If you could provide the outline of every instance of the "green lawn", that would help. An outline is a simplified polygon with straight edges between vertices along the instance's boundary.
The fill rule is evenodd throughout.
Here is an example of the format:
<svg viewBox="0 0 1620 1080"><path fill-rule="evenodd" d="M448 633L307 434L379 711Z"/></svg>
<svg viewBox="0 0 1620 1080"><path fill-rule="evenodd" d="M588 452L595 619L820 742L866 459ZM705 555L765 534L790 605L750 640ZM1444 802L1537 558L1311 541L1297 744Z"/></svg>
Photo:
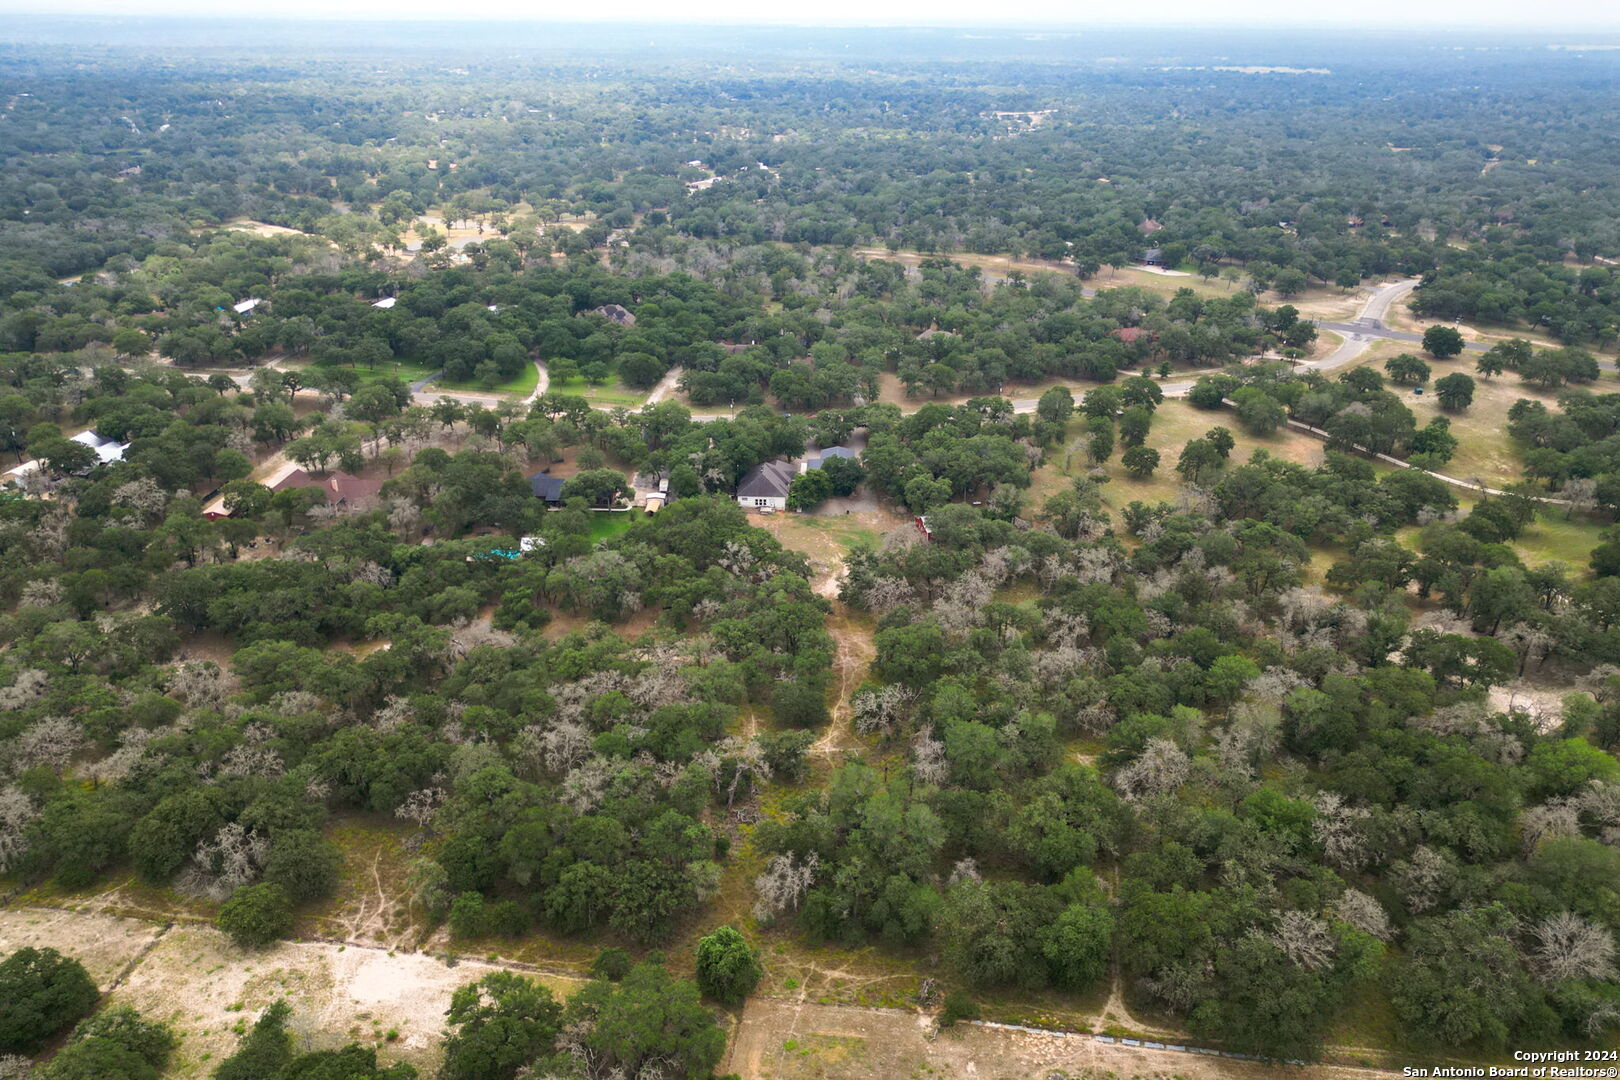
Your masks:
<svg viewBox="0 0 1620 1080"><path fill-rule="evenodd" d="M434 383L431 388L474 393L482 392L526 397L533 392L538 384L538 369L531 363L526 365L523 371L517 376L489 387L476 380L467 380L455 382L440 380Z"/></svg>
<svg viewBox="0 0 1620 1080"><path fill-rule="evenodd" d="M378 381L390 377L396 377L405 383L409 384L433 374L438 368L397 360L393 360L376 366L352 365L343 365L357 372L363 385ZM313 366L308 362L289 362L283 364L284 369L295 370L308 370Z"/></svg>
<svg viewBox="0 0 1620 1080"><path fill-rule="evenodd" d="M625 532L633 525L636 518L644 516L634 510L624 512L593 512L590 516L590 525L587 535L593 541L604 540Z"/></svg>
<svg viewBox="0 0 1620 1080"><path fill-rule="evenodd" d="M553 380L549 388L550 392L584 397L594 407L608 409L618 406L637 407L645 401L648 391L631 388L616 378L599 386L590 385L582 376L575 376L566 380Z"/></svg>

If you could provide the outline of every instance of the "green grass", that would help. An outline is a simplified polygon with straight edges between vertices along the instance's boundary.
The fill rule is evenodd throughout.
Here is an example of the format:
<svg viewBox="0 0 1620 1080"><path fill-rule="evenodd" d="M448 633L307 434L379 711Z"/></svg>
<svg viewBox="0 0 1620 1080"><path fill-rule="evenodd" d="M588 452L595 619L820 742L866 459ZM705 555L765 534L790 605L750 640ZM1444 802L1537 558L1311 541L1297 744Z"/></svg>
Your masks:
<svg viewBox="0 0 1620 1080"><path fill-rule="evenodd" d="M1538 520L1527 527L1512 545L1528 565L1537 565L1554 561L1564 563L1579 577L1587 574L1591 554L1605 525L1581 516L1566 518L1564 510L1550 509L1538 513Z"/></svg>
<svg viewBox="0 0 1620 1080"><path fill-rule="evenodd" d="M624 512L593 512L590 517L590 525L587 534L590 540L595 541L611 538L628 530L639 515L636 510Z"/></svg>
<svg viewBox="0 0 1620 1080"><path fill-rule="evenodd" d="M577 375L565 380L553 380L549 388L550 392L584 397L593 407L610 408L617 406L634 407L641 405L649 392L632 388L615 378L599 386L590 385L582 376Z"/></svg>
<svg viewBox="0 0 1620 1080"><path fill-rule="evenodd" d="M449 391L478 392L521 396L525 397L533 392L538 384L538 371L533 363L528 363L518 376L490 387L477 380L465 380L454 382L439 380L430 387Z"/></svg>
<svg viewBox="0 0 1620 1080"><path fill-rule="evenodd" d="M408 384L433 374L438 368L399 360L394 360L374 366L344 365L358 374L362 385L373 383L390 377L396 377L401 381ZM307 362L288 362L283 365L286 369L298 370L308 370L312 365Z"/></svg>

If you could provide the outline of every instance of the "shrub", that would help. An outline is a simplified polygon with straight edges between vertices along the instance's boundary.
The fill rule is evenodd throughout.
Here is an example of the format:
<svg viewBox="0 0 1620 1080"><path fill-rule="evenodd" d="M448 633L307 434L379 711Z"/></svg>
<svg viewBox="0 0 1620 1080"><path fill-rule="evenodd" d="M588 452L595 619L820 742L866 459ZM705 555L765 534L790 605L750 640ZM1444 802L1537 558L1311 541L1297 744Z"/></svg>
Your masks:
<svg viewBox="0 0 1620 1080"><path fill-rule="evenodd" d="M697 947L696 964L696 981L703 994L727 1004L739 1004L754 989L763 973L756 951L738 931L729 926L722 926L713 933L701 939Z"/></svg>
<svg viewBox="0 0 1620 1080"><path fill-rule="evenodd" d="M291 902L286 891L280 884L269 882L239 888L221 908L217 922L218 927L230 936L239 946L253 948L262 947L283 936L291 929L293 919Z"/></svg>
<svg viewBox="0 0 1620 1080"><path fill-rule="evenodd" d="M955 990L946 996L943 1011L939 1021L941 1027L950 1027L961 1021L980 1019L980 1009L976 1001L964 990Z"/></svg>

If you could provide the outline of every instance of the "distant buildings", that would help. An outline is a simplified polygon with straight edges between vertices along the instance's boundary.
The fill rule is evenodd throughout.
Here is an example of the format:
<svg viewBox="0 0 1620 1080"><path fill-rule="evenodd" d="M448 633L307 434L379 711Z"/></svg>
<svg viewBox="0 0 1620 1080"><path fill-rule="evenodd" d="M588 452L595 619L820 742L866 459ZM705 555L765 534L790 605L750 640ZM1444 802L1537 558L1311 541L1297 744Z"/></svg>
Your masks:
<svg viewBox="0 0 1620 1080"><path fill-rule="evenodd" d="M374 302L371 306L378 309L386 310L391 309L397 304L397 297L385 297Z"/></svg>
<svg viewBox="0 0 1620 1080"><path fill-rule="evenodd" d="M260 305L265 301L259 298L248 298L233 305L232 310L239 315L247 315L251 313Z"/></svg>

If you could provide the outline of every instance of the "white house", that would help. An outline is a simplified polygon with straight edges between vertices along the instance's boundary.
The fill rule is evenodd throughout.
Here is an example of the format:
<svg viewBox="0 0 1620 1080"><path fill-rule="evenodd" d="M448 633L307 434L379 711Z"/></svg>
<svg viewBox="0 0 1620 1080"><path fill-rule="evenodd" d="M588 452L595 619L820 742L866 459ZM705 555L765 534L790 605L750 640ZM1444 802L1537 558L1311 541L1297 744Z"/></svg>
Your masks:
<svg viewBox="0 0 1620 1080"><path fill-rule="evenodd" d="M386 310L391 309L397 304L397 297L385 297L374 302L371 306L378 309Z"/></svg>
<svg viewBox="0 0 1620 1080"><path fill-rule="evenodd" d="M786 508L788 490L795 472L794 467L785 463L772 461L760 464L751 469L743 476L736 489L737 503L745 508L757 509L782 510Z"/></svg>
<svg viewBox="0 0 1620 1080"><path fill-rule="evenodd" d="M246 315L250 313L263 302L261 298L249 298L237 303L233 307L233 311L240 315Z"/></svg>

